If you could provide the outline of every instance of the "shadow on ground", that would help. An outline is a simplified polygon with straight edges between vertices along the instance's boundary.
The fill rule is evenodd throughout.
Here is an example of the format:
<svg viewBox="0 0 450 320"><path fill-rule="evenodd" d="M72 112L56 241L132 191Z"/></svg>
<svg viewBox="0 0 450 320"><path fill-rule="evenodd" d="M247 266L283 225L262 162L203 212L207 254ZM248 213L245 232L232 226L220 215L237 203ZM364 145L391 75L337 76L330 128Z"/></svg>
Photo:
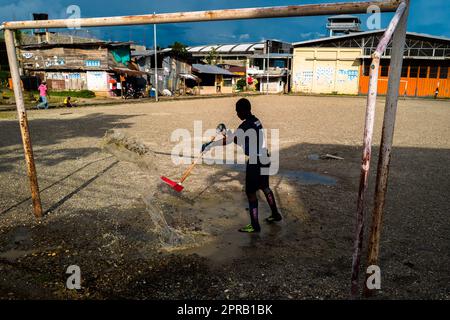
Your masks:
<svg viewBox="0 0 450 320"><path fill-rule="evenodd" d="M283 231L274 229L261 237L245 238L245 243L228 239L249 236L235 233L235 228L223 230L216 237L224 244L216 248L218 252L232 250L235 243L241 246L239 253L217 265L194 253L159 253L152 223L144 204L125 210L107 206L91 211L87 199L86 210L69 212L62 210L47 218L42 224L12 225L2 228L0 265L5 274L0 283L0 296L16 298L101 298L192 299L216 298L257 299L348 298L351 260L361 150L355 146L300 144L280 151L281 170L314 172L336 178L336 185L307 184L293 177L272 177L272 185L285 216ZM450 294L449 252L450 248L450 201L447 195L450 188L450 171L448 165L450 150L396 147L393 154L387 201L383 225L380 262L383 277L381 298L433 298L448 299ZM226 209L236 205L234 196L242 190L243 174L227 168L207 176L207 183L185 202L184 209L212 199ZM65 289L65 269L72 264L79 264L83 273L83 290L77 294ZM374 147L366 218L370 217L378 149ZM310 160L309 154L336 154L345 160ZM60 199L56 199L51 208L63 208L77 190ZM101 137L106 129L114 126L114 118L100 130L83 134ZM49 145L74 134L69 132L40 143ZM241 181L240 187L227 189L226 185ZM290 190L288 195L280 189L286 185ZM293 206L294 202L302 204L301 208ZM71 179L69 175L60 179ZM90 182L86 180L80 187Z"/></svg>

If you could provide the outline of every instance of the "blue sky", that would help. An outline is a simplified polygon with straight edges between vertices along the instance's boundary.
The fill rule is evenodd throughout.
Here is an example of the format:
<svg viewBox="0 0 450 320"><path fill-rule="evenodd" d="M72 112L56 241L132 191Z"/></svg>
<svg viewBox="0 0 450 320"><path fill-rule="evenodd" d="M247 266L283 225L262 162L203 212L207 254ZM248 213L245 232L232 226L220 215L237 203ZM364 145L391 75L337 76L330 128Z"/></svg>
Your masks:
<svg viewBox="0 0 450 320"><path fill-rule="evenodd" d="M32 12L48 12L51 18L62 18L70 16L65 12L70 5L78 5L81 10L81 17L129 15L138 14L205 10L216 9L273 6L327 2L338 2L343 0L280 0L276 1L264 0L242 0L238 1L214 0L173 0L167 1L145 0L120 1L115 0L0 0L0 21L13 20L29 20ZM276 39L293 42L321 37L327 34L325 27L327 17L303 17L297 18L267 19L217 22L158 25L158 45L164 47L176 41L182 42L189 45L259 41L265 39ZM412 0L412 5L408 27L408 31L430 34L440 36L450 37L450 25L447 21L450 13L449 0ZM153 26L134 26L130 27L91 28L80 33L86 32L108 40L123 41L131 40L140 43L146 42L148 46L152 46ZM383 14L382 27L386 26L392 14ZM364 27L367 16L361 15Z"/></svg>

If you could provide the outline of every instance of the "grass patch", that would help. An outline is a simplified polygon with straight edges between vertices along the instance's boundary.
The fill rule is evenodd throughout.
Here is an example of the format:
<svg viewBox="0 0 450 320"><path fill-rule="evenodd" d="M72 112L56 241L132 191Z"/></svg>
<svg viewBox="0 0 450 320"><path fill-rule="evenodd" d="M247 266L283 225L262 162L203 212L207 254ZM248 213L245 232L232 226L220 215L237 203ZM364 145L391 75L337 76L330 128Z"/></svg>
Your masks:
<svg viewBox="0 0 450 320"><path fill-rule="evenodd" d="M88 90L72 91L73 90L67 91L57 91L49 90L48 93L49 97L62 97L64 98L68 96L78 98L95 98L95 93L92 91ZM31 94L36 96L39 97L39 92L37 91L30 91L32 92L28 92L28 94ZM27 94L26 92L25 95Z"/></svg>
<svg viewBox="0 0 450 320"><path fill-rule="evenodd" d="M49 94L50 96L67 97L67 96L79 98L95 98L95 94L93 91L87 90L81 90L79 91L49 91Z"/></svg>
<svg viewBox="0 0 450 320"><path fill-rule="evenodd" d="M4 112L0 112L0 119L15 119L17 114L16 112L12 111L2 111Z"/></svg>

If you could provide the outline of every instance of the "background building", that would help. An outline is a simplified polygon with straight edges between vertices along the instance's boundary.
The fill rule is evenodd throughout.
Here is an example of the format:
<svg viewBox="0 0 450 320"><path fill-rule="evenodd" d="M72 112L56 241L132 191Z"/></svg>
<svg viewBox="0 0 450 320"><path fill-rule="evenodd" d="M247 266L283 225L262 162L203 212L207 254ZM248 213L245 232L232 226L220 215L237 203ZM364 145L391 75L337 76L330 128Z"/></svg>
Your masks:
<svg viewBox="0 0 450 320"><path fill-rule="evenodd" d="M130 43L122 42L112 42L96 41L98 42L74 43L43 43L20 46L19 59L25 75L37 77L41 81L46 80L50 90L90 90L95 92L99 95L109 95L112 93L110 83L114 79L118 82L122 82L119 78L132 77L139 77L145 73L129 68L130 58Z"/></svg>
<svg viewBox="0 0 450 320"><path fill-rule="evenodd" d="M359 18L355 16L349 15L339 15L333 16L328 18L327 28L329 32L330 37L335 36L343 35L352 33L356 33L361 31L361 22Z"/></svg>
<svg viewBox="0 0 450 320"><path fill-rule="evenodd" d="M238 76L229 71L214 65L196 64L192 64L192 70L196 76L200 79L199 86L199 94L230 94L234 92L233 88L235 84L235 80Z"/></svg>
<svg viewBox="0 0 450 320"><path fill-rule="evenodd" d="M231 69L231 71L238 75L246 74L241 77L258 79L258 84L256 88L258 91L274 93L289 92L290 84L290 71L292 55L292 47L290 43L282 42L274 40L267 40L262 42L219 45L207 45L203 46L189 47L188 50L197 62L209 63L208 59L213 59L214 64L222 66L228 70L232 67L240 67L246 69Z"/></svg>
<svg viewBox="0 0 450 320"><path fill-rule="evenodd" d="M178 57L171 48L167 48L157 51L157 61L158 91L168 90L173 94L178 93L182 94L186 93L195 94L194 89L197 86L200 79L192 74L192 68L190 59ZM140 70L148 74L150 84L155 87L155 50L144 50L142 51L136 51L132 52L132 56L138 65Z"/></svg>
<svg viewBox="0 0 450 320"><path fill-rule="evenodd" d="M371 56L385 30L369 31L294 43L293 68L292 72L293 92L316 93L356 94L368 94L369 71ZM448 79L448 73L450 54L450 39L446 38L408 32L407 34L400 89L400 94L407 96L434 96L436 89L439 88L438 97L450 97L450 83ZM382 57L378 85L378 94L386 94L389 72L390 56L392 44L391 42Z"/></svg>

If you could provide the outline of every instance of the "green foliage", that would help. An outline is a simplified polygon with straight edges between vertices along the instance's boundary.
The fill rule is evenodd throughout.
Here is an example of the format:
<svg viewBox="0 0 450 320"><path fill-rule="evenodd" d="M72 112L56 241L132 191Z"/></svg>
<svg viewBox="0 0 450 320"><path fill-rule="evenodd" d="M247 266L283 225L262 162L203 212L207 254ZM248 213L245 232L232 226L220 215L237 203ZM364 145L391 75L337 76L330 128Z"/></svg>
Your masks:
<svg viewBox="0 0 450 320"><path fill-rule="evenodd" d="M9 71L4 71L0 70L0 87L7 87L8 85L8 79L10 76Z"/></svg>
<svg viewBox="0 0 450 320"><path fill-rule="evenodd" d="M187 46L181 43L176 41L170 46L168 46L172 49L172 53L173 53L175 57L182 59L186 59L190 58L191 55L190 54L187 50Z"/></svg>
<svg viewBox="0 0 450 320"><path fill-rule="evenodd" d="M244 91L246 88L246 84L247 86L246 79L244 78L239 79L236 83L236 86L237 90L242 91Z"/></svg>
<svg viewBox="0 0 450 320"><path fill-rule="evenodd" d="M211 65L213 65L217 64L217 60L218 56L217 52L215 48L211 48L213 49L211 50L206 58L207 63Z"/></svg>
<svg viewBox="0 0 450 320"><path fill-rule="evenodd" d="M22 31L20 30L15 30L14 32L14 36L17 42L17 44L19 44L20 45L22 41Z"/></svg>
<svg viewBox="0 0 450 320"><path fill-rule="evenodd" d="M95 97L95 93L93 91L87 90L83 90L75 91L69 90L71 91L49 91L49 95L52 96L61 96L68 97L66 96L81 98L93 98Z"/></svg>

